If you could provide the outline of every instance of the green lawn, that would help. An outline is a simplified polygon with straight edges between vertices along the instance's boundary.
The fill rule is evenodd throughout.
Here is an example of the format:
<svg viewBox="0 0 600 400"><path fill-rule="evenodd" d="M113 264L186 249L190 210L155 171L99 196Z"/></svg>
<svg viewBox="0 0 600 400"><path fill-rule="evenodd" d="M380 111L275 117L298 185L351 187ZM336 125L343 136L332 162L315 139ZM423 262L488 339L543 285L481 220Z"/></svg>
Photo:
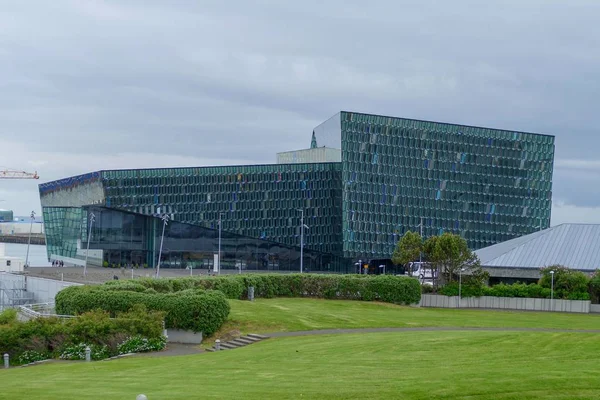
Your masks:
<svg viewBox="0 0 600 400"><path fill-rule="evenodd" d="M13 400L28 399L67 400L76 399L133 400L138 393L145 393L150 400L169 399L457 399L596 399L600 390L600 366L597 361L600 354L600 341L597 334L571 333L493 332L454 332L381 333L316 336L272 339L237 350L178 357L138 357L107 362L79 363L57 363L41 366L0 371L0 398Z"/></svg>
<svg viewBox="0 0 600 400"><path fill-rule="evenodd" d="M381 303L291 298L259 299L253 302L232 300L229 320L222 331L238 329L244 333L259 333L283 331L294 331L341 328L413 327L488 327L586 329L600 329L600 315L533 312L440 309L405 307Z"/></svg>

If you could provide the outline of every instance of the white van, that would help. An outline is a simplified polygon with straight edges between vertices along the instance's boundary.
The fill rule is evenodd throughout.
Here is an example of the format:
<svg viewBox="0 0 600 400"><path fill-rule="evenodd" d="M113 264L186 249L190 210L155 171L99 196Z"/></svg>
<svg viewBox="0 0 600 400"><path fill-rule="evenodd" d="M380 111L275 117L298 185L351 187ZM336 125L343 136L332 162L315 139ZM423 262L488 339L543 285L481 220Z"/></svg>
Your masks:
<svg viewBox="0 0 600 400"><path fill-rule="evenodd" d="M409 262L407 268L406 274L417 278L422 281L425 280L431 280L435 277L428 263L422 262Z"/></svg>

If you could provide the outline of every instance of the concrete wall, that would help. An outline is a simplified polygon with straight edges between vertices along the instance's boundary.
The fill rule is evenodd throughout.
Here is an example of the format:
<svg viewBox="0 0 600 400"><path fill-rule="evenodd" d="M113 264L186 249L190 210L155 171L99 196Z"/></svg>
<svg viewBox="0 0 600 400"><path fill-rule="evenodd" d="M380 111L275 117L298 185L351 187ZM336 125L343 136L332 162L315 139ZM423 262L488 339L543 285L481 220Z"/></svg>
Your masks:
<svg viewBox="0 0 600 400"><path fill-rule="evenodd" d="M32 225L28 222L2 222L0 225L0 234L7 235L28 235L31 227L32 234L44 234L44 223L34 222Z"/></svg>
<svg viewBox="0 0 600 400"><path fill-rule="evenodd" d="M591 304L590 307L590 313L600 313L600 304Z"/></svg>
<svg viewBox="0 0 600 400"><path fill-rule="evenodd" d="M203 337L201 332L197 333L192 333L194 332L175 329L167 329L167 341L170 343L195 344L201 344Z"/></svg>
<svg viewBox="0 0 600 400"><path fill-rule="evenodd" d="M23 272L24 270L25 260L21 258L15 257L0 256L0 272Z"/></svg>
<svg viewBox="0 0 600 400"><path fill-rule="evenodd" d="M34 277L30 277L23 275L19 275L4 273L0 273L0 281L7 284L12 288L14 283L20 284L24 284L27 292L33 293L35 303L41 303L54 302L55 297L58 292L66 287L81 284Z"/></svg>
<svg viewBox="0 0 600 400"><path fill-rule="evenodd" d="M452 308L477 308L517 310L546 311L566 312L575 313L590 313L591 301L562 300L558 300L527 298L511 298L484 296L477 298L475 297L463 298L459 300L458 296L448 296L424 294L420 302L421 307Z"/></svg>
<svg viewBox="0 0 600 400"><path fill-rule="evenodd" d="M33 292L37 303L54 302L55 297L58 292L66 287L80 285L76 283L60 281L42 278L32 277L26 277L26 287L28 292Z"/></svg>

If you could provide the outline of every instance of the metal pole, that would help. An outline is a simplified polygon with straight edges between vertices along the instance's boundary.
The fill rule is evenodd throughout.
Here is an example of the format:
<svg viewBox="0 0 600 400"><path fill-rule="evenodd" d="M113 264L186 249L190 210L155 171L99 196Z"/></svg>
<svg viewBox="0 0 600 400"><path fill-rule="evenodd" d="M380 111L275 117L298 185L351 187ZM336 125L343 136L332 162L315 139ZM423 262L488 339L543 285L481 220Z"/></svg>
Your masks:
<svg viewBox="0 0 600 400"><path fill-rule="evenodd" d="M462 269L460 269L459 272L459 287L458 304L458 308L460 308L461 293L462 279Z"/></svg>
<svg viewBox="0 0 600 400"><path fill-rule="evenodd" d="M551 304L551 311L555 310L554 309L553 305L553 288L554 284L553 283L554 271L551 271Z"/></svg>
<svg viewBox="0 0 600 400"><path fill-rule="evenodd" d="M301 241L300 248L301 246L300 253L300 273L303 273L303 255L304 237L304 221L303 223L304 217L303 219L304 214L304 210L301 210Z"/></svg>
<svg viewBox="0 0 600 400"><path fill-rule="evenodd" d="M31 218L29 236L27 249L26 258L25 267L29 267L29 263L28 260L30 247L32 231L32 228L35 217L35 213L33 210L30 215Z"/></svg>
<svg viewBox="0 0 600 400"><path fill-rule="evenodd" d="M421 241L423 238L423 217L421 217L420 224L420 231ZM422 251L420 251L419 258L419 262L422 263ZM412 270L410 273L411 277L412 275Z"/></svg>
<svg viewBox="0 0 600 400"><path fill-rule="evenodd" d="M159 278L160 268L163 244L164 238L165 228L167 224L168 218L167 214L162 217L163 222L163 226L160 245L159 254L157 265L156 274L156 278Z"/></svg>
<svg viewBox="0 0 600 400"><path fill-rule="evenodd" d="M221 245L222 225L222 214L224 213L219 213L219 229L218 248L218 263L217 274L220 275L221 265Z"/></svg>
<svg viewBox="0 0 600 400"><path fill-rule="evenodd" d="M84 277L87 276L87 270L88 256L90 243L92 228L93 223L95 219L95 216L92 212L90 215L90 222L88 230L88 234L87 247L85 260L84 269Z"/></svg>

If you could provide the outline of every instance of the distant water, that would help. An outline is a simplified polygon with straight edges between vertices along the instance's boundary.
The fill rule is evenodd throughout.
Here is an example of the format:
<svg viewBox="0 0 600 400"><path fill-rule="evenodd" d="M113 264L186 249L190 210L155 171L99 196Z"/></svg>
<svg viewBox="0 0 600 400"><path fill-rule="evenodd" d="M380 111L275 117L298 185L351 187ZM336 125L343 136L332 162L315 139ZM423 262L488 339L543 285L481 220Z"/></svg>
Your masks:
<svg viewBox="0 0 600 400"><path fill-rule="evenodd" d="M46 246L42 245L31 245L29 252L29 264L33 267L44 267L51 266L47 259ZM25 260L27 251L27 244L22 244L4 243L5 249L5 255L15 257L19 257Z"/></svg>

